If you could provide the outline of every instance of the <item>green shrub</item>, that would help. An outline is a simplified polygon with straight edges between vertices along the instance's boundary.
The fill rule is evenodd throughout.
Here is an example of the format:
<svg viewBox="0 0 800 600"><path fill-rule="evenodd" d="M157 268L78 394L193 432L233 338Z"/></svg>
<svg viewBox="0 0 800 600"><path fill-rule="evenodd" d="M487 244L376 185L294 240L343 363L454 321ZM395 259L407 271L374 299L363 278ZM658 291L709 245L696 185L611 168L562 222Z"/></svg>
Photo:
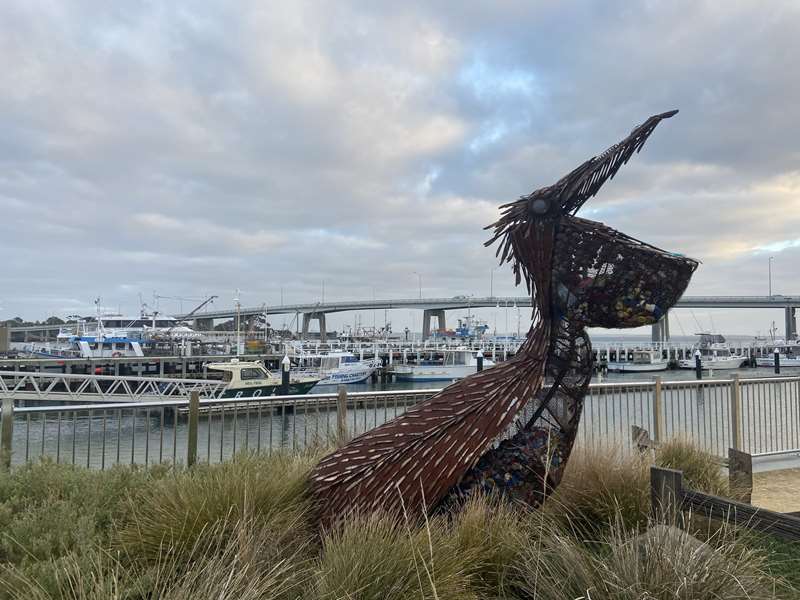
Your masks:
<svg viewBox="0 0 800 600"><path fill-rule="evenodd" d="M50 461L43 461L0 473L0 560L15 563L31 559L37 560L61 556L94 540L106 541L113 521L125 520L127 507L123 501L131 491L144 488L165 474L163 469L147 470L129 467L115 467L106 471L92 471L67 465L58 465Z"/></svg>

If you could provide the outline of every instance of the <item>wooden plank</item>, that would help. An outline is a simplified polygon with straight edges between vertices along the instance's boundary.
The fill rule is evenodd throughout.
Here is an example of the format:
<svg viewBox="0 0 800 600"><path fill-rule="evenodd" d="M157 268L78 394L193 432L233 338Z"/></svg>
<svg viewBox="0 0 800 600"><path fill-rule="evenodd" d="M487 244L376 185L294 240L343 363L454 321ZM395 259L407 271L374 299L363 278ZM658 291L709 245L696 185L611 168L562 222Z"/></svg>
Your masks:
<svg viewBox="0 0 800 600"><path fill-rule="evenodd" d="M709 517L727 521L758 531L769 534L789 540L800 540L800 518L790 515L756 507L751 505L690 490L683 490L682 495L683 510L689 510Z"/></svg>
<svg viewBox="0 0 800 600"><path fill-rule="evenodd" d="M4 397L2 400L2 422L0 426L0 459L4 468L10 468L12 451L13 427L13 414L14 410L13 399L10 397Z"/></svg>
<svg viewBox="0 0 800 600"><path fill-rule="evenodd" d="M729 448L728 458L729 478L729 487L732 498L741 502L749 504L752 502L753 482L752 457L750 454L740 451L734 448Z"/></svg>
<svg viewBox="0 0 800 600"><path fill-rule="evenodd" d="M651 515L654 521L673 525L679 522L681 514L683 489L682 488L682 472L675 470L651 466Z"/></svg>

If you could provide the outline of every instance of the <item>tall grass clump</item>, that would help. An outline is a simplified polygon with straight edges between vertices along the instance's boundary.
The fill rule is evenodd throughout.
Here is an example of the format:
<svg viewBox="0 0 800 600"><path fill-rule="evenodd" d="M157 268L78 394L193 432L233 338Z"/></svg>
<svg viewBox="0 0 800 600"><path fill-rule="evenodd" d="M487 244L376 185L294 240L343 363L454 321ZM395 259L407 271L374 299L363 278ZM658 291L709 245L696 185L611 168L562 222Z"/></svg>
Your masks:
<svg viewBox="0 0 800 600"><path fill-rule="evenodd" d="M573 452L560 485L553 496L546 502L545 511L556 518L568 516L570 525L584 534L593 534L607 530L619 521L629 528L643 527L647 522L650 507L649 486L649 459L636 453L626 452L615 446L578 447Z"/></svg>
<svg viewBox="0 0 800 600"><path fill-rule="evenodd" d="M470 588L469 564L474 562L474 554L464 547L458 548L449 532L445 519L433 519L422 524L410 524L400 517L383 513L374 513L363 516L354 515L323 533L321 553L317 564L314 597L320 600L356 599L361 600L472 600L478 598Z"/></svg>
<svg viewBox="0 0 800 600"><path fill-rule="evenodd" d="M738 542L731 527L725 526L716 529L703 544L680 529L656 524L644 533L627 527L619 522L594 544L586 544L579 539L553 528L544 534L538 548L531 547L518 566L518 589L523 597L545 600L571 598L627 600L720 600L749 600L781 598L788 591L766 571L766 556L759 551Z"/></svg>
<svg viewBox="0 0 800 600"><path fill-rule="evenodd" d="M465 561L465 569L471 580L471 586L483 595L490 597L506 597L510 592L510 574L513 567L525 553L527 546L531 543L532 525L531 521L533 516L529 510L514 506L499 498L476 494L467 499L464 504L449 516L451 520L451 533L456 552L469 560Z"/></svg>
<svg viewBox="0 0 800 600"><path fill-rule="evenodd" d="M10 572L0 583L9 600L147 600L151 599L172 600L218 599L223 600L280 600L303 597L295 576L298 565L293 555L275 563L270 552L271 532L257 523L245 519L231 522L221 522L207 529L212 544L197 543L180 559L173 554L163 553L148 568L140 565L131 570L119 557L99 549L92 549L89 567L69 557L51 564L57 585L53 591L43 587L38 580L18 571Z"/></svg>
<svg viewBox="0 0 800 600"><path fill-rule="evenodd" d="M235 523L242 519L252 520L271 532L270 546L277 561L293 554L308 543L312 530L309 518L310 501L307 492L307 477L318 456L314 454L275 453L267 456L239 455L229 462L215 465L201 465L159 481L129 499L130 518L120 529L114 541L115 547L140 561L156 563L166 554L174 555L179 563L181 556L188 556L204 543L210 543L212 529L218 537L228 538L233 533L218 524Z"/></svg>
<svg viewBox="0 0 800 600"><path fill-rule="evenodd" d="M729 492L727 482L723 476L719 459L713 455L701 449L687 440L679 438L674 438L657 447L655 454L655 463L661 467L679 470L683 472L684 485L689 488L716 495L725 496Z"/></svg>

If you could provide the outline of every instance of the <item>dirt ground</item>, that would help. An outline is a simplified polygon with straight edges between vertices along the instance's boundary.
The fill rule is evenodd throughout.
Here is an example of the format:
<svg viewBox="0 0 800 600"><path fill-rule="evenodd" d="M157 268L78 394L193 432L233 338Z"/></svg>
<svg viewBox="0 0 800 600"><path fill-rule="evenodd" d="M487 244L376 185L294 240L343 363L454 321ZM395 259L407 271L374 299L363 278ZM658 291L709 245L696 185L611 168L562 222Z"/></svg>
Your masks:
<svg viewBox="0 0 800 600"><path fill-rule="evenodd" d="M780 512L791 512L800 511L800 469L785 469L753 473L753 484L752 505Z"/></svg>

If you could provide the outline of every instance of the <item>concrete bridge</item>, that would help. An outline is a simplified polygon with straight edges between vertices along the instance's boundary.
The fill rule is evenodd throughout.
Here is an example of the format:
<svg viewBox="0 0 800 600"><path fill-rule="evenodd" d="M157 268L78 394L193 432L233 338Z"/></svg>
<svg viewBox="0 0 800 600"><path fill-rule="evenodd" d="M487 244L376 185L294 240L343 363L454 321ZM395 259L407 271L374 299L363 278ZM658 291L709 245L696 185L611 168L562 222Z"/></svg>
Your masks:
<svg viewBox="0 0 800 600"><path fill-rule="evenodd" d="M355 300L321 303L308 303L250 308L241 308L239 313L243 319L265 314L302 314L302 332L307 335L311 320L319 321L320 335L324 341L326 324L324 315L338 312L399 309L417 309L423 311L423 338L430 337L432 321L435 317L439 328L446 327L445 310L514 306L531 307L530 296L456 296L448 298L424 298L381 300ZM784 310L786 339L795 339L797 335L796 310L800 305L800 295L774 295L770 296L683 296L675 307L684 308L764 308ZM235 308L208 312L193 316L198 329L212 329L214 320L235 318ZM667 341L669 337L669 321L666 317L653 326L652 341ZM180 319L186 315L175 315Z"/></svg>
<svg viewBox="0 0 800 600"><path fill-rule="evenodd" d="M326 339L326 315L330 313L375 310L412 309L423 310L422 334L424 338L430 337L434 317L440 329L446 326L445 314L447 310L510 306L531 307L530 296L455 296L447 298L423 298L376 300L352 300L333 302L304 303L240 308L239 313L243 320L263 315L290 314L302 315L302 334L308 334L311 321L318 320L321 340ZM685 296L676 304L677 308L741 308L780 309L784 310L785 339L797 339L796 309L800 306L800 295L773 295L769 296ZM178 319L191 319L198 330L212 330L215 320L228 320L236 317L237 312L235 308L174 316ZM54 336L60 326L37 326L10 328L10 332L15 338L33 336ZM652 327L652 341L667 341L669 337L669 321L667 316Z"/></svg>

